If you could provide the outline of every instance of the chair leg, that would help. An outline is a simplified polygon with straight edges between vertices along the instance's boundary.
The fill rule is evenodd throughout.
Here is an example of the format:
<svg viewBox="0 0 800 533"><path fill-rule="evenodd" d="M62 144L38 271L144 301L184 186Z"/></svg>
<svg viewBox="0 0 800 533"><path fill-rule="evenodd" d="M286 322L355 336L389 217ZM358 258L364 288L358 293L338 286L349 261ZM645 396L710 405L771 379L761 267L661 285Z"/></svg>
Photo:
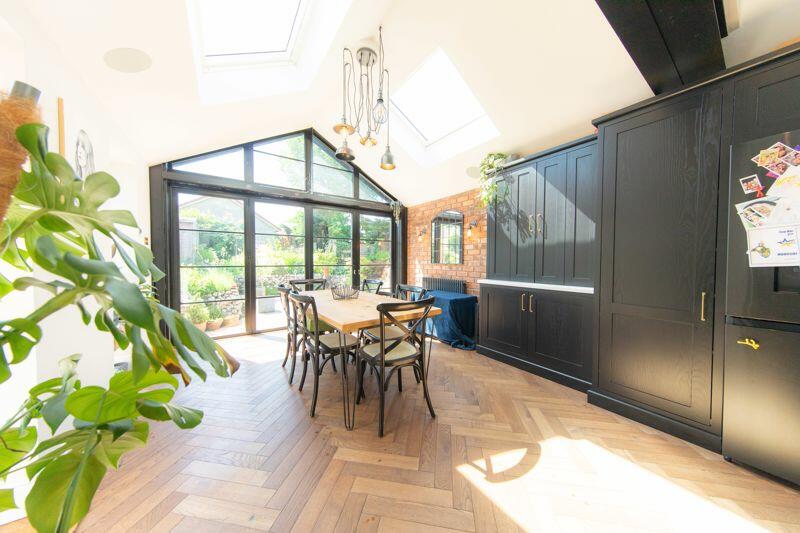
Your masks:
<svg viewBox="0 0 800 533"><path fill-rule="evenodd" d="M366 398L363 385L365 373L367 365L367 361L361 361L360 373L361 385L361 398L365 399Z"/></svg>
<svg viewBox="0 0 800 533"><path fill-rule="evenodd" d="M289 382L290 386L292 384L295 371L296 364L297 354L296 350L292 352L292 361Z"/></svg>
<svg viewBox="0 0 800 533"><path fill-rule="evenodd" d="M415 366L411 367L413 368L414 376L417 384L419 384L421 381L419 373L419 369Z"/></svg>
<svg viewBox="0 0 800 533"><path fill-rule="evenodd" d="M287 332L287 340L285 357L282 364L282 367L285 367L286 363L287 363L290 351L291 346L293 343L292 335L291 332Z"/></svg>
<svg viewBox="0 0 800 533"><path fill-rule="evenodd" d="M335 362L335 357L331 359L331 361L332 369L334 373L337 373L337 370Z"/></svg>
<svg viewBox="0 0 800 533"><path fill-rule="evenodd" d="M398 391L401 392L402 392L403 388L402 387L402 373L401 375L402 369L400 368L397 369L398 387Z"/></svg>
<svg viewBox="0 0 800 533"><path fill-rule="evenodd" d="M355 402L358 406L363 395L363 373L361 370L362 366L362 362L357 359L356 362L356 370L357 390L356 395Z"/></svg>
<svg viewBox="0 0 800 533"><path fill-rule="evenodd" d="M312 361L314 374L314 379L312 396L312 400L310 408L310 416L313 418L315 415L315 410L317 402L318 397L319 385L320 366L317 354Z"/></svg>
<svg viewBox="0 0 800 533"><path fill-rule="evenodd" d="M422 377L422 381L425 399L427 403L432 418L435 418L436 416L431 402L427 384L427 377L424 368L420 370Z"/></svg>
<svg viewBox="0 0 800 533"><path fill-rule="evenodd" d="M383 379L380 372L376 370L375 374L378 378L379 382L379 421L378 436L382 438L384 435L384 415L385 393Z"/></svg>
<svg viewBox="0 0 800 533"><path fill-rule="evenodd" d="M300 382L299 388L298 390L302 392L307 372L307 368L309 355L307 351L305 352L304 352L302 356L303 364L303 371Z"/></svg>

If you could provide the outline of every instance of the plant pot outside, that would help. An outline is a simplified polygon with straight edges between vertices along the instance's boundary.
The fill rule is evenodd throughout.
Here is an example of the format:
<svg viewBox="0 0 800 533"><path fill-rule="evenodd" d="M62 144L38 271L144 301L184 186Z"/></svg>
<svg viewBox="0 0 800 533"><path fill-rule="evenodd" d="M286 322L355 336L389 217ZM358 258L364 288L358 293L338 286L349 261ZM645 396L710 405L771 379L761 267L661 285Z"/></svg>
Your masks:
<svg viewBox="0 0 800 533"><path fill-rule="evenodd" d="M239 325L240 321L240 315L230 315L225 317L224 316L222 323L222 327L230 327Z"/></svg>
<svg viewBox="0 0 800 533"><path fill-rule="evenodd" d="M220 319L210 320L206 323L206 330L209 331L213 331L217 330L221 327L223 322L223 318L218 318Z"/></svg>
<svg viewBox="0 0 800 533"><path fill-rule="evenodd" d="M205 320L204 322L198 323L193 323L194 326L201 331L206 331L207 322Z"/></svg>

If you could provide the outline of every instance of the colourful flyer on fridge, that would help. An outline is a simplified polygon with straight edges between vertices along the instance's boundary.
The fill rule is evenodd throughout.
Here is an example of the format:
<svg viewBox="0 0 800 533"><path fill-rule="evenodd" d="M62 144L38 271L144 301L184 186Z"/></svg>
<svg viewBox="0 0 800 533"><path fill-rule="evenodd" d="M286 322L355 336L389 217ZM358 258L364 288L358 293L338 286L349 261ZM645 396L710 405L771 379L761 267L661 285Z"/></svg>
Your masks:
<svg viewBox="0 0 800 533"><path fill-rule="evenodd" d="M778 226L776 227L766 227L750 229L747 232L749 267L774 267L800 265L800 246L798 246L798 226Z"/></svg>

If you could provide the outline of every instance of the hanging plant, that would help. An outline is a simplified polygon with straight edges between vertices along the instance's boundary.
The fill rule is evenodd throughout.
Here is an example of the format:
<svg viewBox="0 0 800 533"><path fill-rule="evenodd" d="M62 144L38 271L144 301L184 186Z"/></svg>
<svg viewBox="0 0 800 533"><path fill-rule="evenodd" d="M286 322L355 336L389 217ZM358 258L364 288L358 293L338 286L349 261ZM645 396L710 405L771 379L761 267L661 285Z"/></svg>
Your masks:
<svg viewBox="0 0 800 533"><path fill-rule="evenodd" d="M500 194L500 189L497 177L498 173L503 169L503 165L507 158L507 154L497 152L487 154L481 162L479 168L480 175L479 178L480 185L479 200L485 208L493 204Z"/></svg>
<svg viewBox="0 0 800 533"><path fill-rule="evenodd" d="M110 335L121 348L131 347L132 369L114 374L106 387L82 386L77 372L78 355L67 355L60 363L61 376L35 384L12 417L0 425L0 481L15 471L24 471L34 484L24 502L29 522L39 532L68 533L86 515L99 484L109 469L118 469L122 455L145 445L149 434L148 420L171 421L181 428L193 428L202 421L203 412L172 402L178 386L177 373L188 386L191 372L204 380L208 368L220 376L229 376L239 365L214 341L198 329L191 320L159 302L151 283L165 276L154 264L151 250L131 237L122 227L139 228L131 212L106 208L106 202L119 194L119 183L106 172L95 172L82 180L63 157L47 150L48 127L26 122L35 116L35 107L0 98L0 208L9 205L4 216L0 215L0 260L28 273L12 281L0 275L0 300L13 291L38 290L49 297L28 315L0 319L0 383L15 379L14 366L26 360L45 334L73 335L79 332L47 332L40 324L50 316L73 307L79 311L85 325ZM0 489L0 512L18 506L12 489ZM107 260L97 239L113 242L120 257L119 263ZM39 420L44 422L53 436L38 434ZM29 162L29 171L19 167L26 158Z"/></svg>

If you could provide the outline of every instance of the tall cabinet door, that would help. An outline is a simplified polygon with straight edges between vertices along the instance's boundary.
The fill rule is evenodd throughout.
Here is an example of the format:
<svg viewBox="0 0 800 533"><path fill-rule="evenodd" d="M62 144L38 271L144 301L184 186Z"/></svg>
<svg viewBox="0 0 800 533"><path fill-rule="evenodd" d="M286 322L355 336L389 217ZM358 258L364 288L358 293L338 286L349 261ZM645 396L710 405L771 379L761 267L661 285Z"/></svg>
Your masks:
<svg viewBox="0 0 800 533"><path fill-rule="evenodd" d="M597 203L598 193L596 159L596 143L567 152L567 194L565 240L566 244L565 263L565 285L593 286L595 275L596 248L595 243Z"/></svg>
<svg viewBox="0 0 800 533"><path fill-rule="evenodd" d="M566 154L561 154L538 162L536 166L537 179L536 196L536 244L535 281L543 283L560 284L564 283L565 261L565 237L567 184L566 173Z"/></svg>
<svg viewBox="0 0 800 533"><path fill-rule="evenodd" d="M499 190L495 202L487 210L487 277L495 279L509 279L513 272L512 257L512 249L516 244L516 221L515 178L510 172L497 181Z"/></svg>
<svg viewBox="0 0 800 533"><path fill-rule="evenodd" d="M672 415L704 425L711 423L713 305L717 209L717 193L722 94L716 87L701 93L689 95L654 109L606 126L602 130L603 156L603 207L599 368L600 388Z"/></svg>
<svg viewBox="0 0 800 533"><path fill-rule="evenodd" d="M536 178L535 165L531 165L520 168L513 173L514 189L514 204L516 208L516 221L513 251L514 263L513 278L520 280L534 280L535 272L536 249L535 232L536 192Z"/></svg>

